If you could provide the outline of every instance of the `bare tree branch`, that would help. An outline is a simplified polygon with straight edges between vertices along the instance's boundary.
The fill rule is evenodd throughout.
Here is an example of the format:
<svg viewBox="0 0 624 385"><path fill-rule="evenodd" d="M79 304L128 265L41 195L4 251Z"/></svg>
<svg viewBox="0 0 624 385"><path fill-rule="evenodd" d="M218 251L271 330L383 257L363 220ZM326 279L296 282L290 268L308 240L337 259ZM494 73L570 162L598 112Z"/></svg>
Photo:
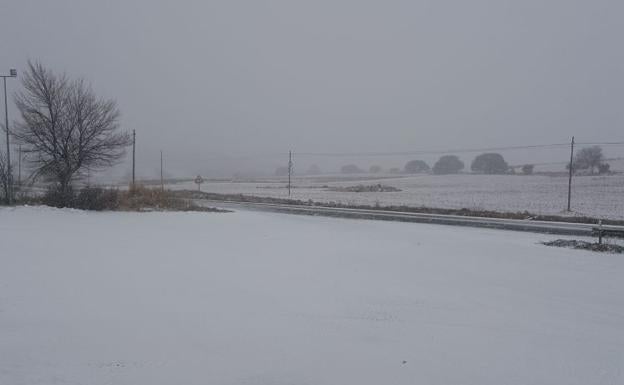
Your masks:
<svg viewBox="0 0 624 385"><path fill-rule="evenodd" d="M28 69L22 79L23 90L15 95L15 102L22 119L15 124L11 134L23 145L23 152L31 154L29 162L35 173L57 183L62 190L69 188L73 180L80 177L86 169L97 170L112 166L124 156L126 147L132 142L129 134L121 131L119 124L120 113L114 100L98 98L90 86L82 79L72 81L64 74L58 75L44 67L40 62L28 62Z"/></svg>

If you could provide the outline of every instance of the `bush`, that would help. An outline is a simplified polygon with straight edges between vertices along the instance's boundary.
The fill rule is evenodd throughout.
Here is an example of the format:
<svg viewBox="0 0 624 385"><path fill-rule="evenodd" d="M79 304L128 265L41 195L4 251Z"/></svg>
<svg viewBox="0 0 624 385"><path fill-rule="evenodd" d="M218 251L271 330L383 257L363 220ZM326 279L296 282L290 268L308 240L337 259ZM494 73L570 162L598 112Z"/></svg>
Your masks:
<svg viewBox="0 0 624 385"><path fill-rule="evenodd" d="M109 189L105 189L97 187L84 187L75 198L73 207L80 209L87 210L101 211L104 210L114 210L118 208L120 203L118 190Z"/></svg>
<svg viewBox="0 0 624 385"><path fill-rule="evenodd" d="M131 187L126 191L120 192L119 197L119 205L118 209L122 210L139 211L163 210L184 211L221 211L216 209L196 205L192 200L182 198L169 190L163 190L159 188L147 188L138 184L137 186Z"/></svg>
<svg viewBox="0 0 624 385"><path fill-rule="evenodd" d="M445 155L440 158L435 164L433 168L434 174L442 175L443 174L455 174L464 168L464 164L457 156L453 155Z"/></svg>
<svg viewBox="0 0 624 385"><path fill-rule="evenodd" d="M47 188L42 200L43 204L53 207L61 208L70 207L74 207L76 195L71 186L66 187L68 188L63 189L57 184L52 185Z"/></svg>
<svg viewBox="0 0 624 385"><path fill-rule="evenodd" d="M488 174L503 174L508 172L509 166L501 155L497 153L483 153L485 154L478 155L473 161L471 165L471 170L474 172Z"/></svg>
<svg viewBox="0 0 624 385"><path fill-rule="evenodd" d="M413 174L417 173L426 172L430 170L430 169L429 165L425 162L421 160L411 160L406 164L404 169L406 173L410 173Z"/></svg>
<svg viewBox="0 0 624 385"><path fill-rule="evenodd" d="M382 170L381 166L375 165L374 165L369 168L369 173L380 173Z"/></svg>
<svg viewBox="0 0 624 385"><path fill-rule="evenodd" d="M610 171L610 164L606 163L602 163L598 166L598 170L599 174L608 174Z"/></svg>
<svg viewBox="0 0 624 385"><path fill-rule="evenodd" d="M85 187L76 194L70 187L64 193L58 185L54 185L48 188L41 201L35 203L42 203L49 206L61 208L72 208L97 211L110 210L142 211L161 210L186 211L223 211L212 208L195 205L192 200L181 198L170 191L157 188L152 189L141 186L131 187L125 191L95 187Z"/></svg>
<svg viewBox="0 0 624 385"><path fill-rule="evenodd" d="M150 188L140 185L136 185L134 186L130 186L128 190L122 193L120 199L120 208L124 210L143 210L147 208L152 209L161 209L170 207L174 204L173 199L167 191L164 191L159 188Z"/></svg>
<svg viewBox="0 0 624 385"><path fill-rule="evenodd" d="M116 210L119 206L119 193L117 190L98 188L100 187L86 187L82 189L77 193L70 187L64 190L60 189L58 185L54 185L49 187L43 197L42 203L49 206L60 208L71 208L100 211L105 210Z"/></svg>

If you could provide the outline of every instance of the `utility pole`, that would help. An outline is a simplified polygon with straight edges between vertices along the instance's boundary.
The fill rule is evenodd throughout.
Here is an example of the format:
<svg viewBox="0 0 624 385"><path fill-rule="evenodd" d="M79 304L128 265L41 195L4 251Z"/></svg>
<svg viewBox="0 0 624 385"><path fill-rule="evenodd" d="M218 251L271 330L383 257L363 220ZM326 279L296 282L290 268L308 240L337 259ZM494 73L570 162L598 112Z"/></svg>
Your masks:
<svg viewBox="0 0 624 385"><path fill-rule="evenodd" d="M290 198L291 194L291 178L293 165L292 158L292 151L289 151L288 173L288 195Z"/></svg>
<svg viewBox="0 0 624 385"><path fill-rule="evenodd" d="M161 187L161 191L164 191L164 187L163 170L163 152L161 149L160 154L160 171Z"/></svg>
<svg viewBox="0 0 624 385"><path fill-rule="evenodd" d="M136 139L136 133L134 129L133 131L133 135L132 154L132 190L136 189L135 188L135 159Z"/></svg>
<svg viewBox="0 0 624 385"><path fill-rule="evenodd" d="M570 162L569 165L569 179L568 190L567 211L571 211L571 190L573 171L573 164L574 144L575 144L574 140L574 136L573 135L571 142Z"/></svg>
<svg viewBox="0 0 624 385"><path fill-rule="evenodd" d="M10 75L0 75L3 79L4 86L5 118L6 142L6 147L7 169L7 179L6 200L9 206L12 202L12 172L11 168L10 147L9 122L8 124L8 104L7 100L6 77L17 77L17 71L14 69L10 69Z"/></svg>
<svg viewBox="0 0 624 385"><path fill-rule="evenodd" d="M20 191L21 189L21 171L22 153L22 148L21 143L18 147L18 184Z"/></svg>

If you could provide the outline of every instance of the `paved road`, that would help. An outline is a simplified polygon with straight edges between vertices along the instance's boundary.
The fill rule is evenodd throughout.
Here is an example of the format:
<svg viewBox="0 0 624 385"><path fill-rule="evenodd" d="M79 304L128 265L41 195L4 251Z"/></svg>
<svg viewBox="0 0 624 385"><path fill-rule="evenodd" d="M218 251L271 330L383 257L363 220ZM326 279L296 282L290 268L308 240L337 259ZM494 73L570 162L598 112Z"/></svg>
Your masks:
<svg viewBox="0 0 624 385"><path fill-rule="evenodd" d="M338 208L317 206L303 206L279 204L226 201L217 201L198 199L196 203L233 209L241 209L267 211L282 213L363 219L383 220L464 226L488 228L577 236L592 236L592 228L597 226L592 224L525 220L506 219L420 213L374 210ZM624 234L624 226L604 226L604 228L619 230Z"/></svg>

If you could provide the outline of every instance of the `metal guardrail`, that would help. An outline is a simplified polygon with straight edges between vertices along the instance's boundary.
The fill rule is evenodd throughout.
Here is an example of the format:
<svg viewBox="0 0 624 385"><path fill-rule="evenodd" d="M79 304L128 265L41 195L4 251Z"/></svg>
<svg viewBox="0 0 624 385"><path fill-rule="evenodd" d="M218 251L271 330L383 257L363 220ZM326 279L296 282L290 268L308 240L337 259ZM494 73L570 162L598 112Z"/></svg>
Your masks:
<svg viewBox="0 0 624 385"><path fill-rule="evenodd" d="M552 234L590 237L594 235L593 229L596 224L584 223L574 223L509 219L437 214L358 209L339 208L319 206L304 206L280 204L196 199L197 204L206 203L232 209L243 207L248 209L266 211L305 215L312 215L358 219L366 219L422 223L497 229ZM624 232L624 226L609 226L610 230Z"/></svg>
<svg viewBox="0 0 624 385"><path fill-rule="evenodd" d="M600 223L598 224L600 225L592 227L592 236L599 238L597 243L602 244L602 239L605 237L624 238L624 228L617 226L605 226Z"/></svg>

